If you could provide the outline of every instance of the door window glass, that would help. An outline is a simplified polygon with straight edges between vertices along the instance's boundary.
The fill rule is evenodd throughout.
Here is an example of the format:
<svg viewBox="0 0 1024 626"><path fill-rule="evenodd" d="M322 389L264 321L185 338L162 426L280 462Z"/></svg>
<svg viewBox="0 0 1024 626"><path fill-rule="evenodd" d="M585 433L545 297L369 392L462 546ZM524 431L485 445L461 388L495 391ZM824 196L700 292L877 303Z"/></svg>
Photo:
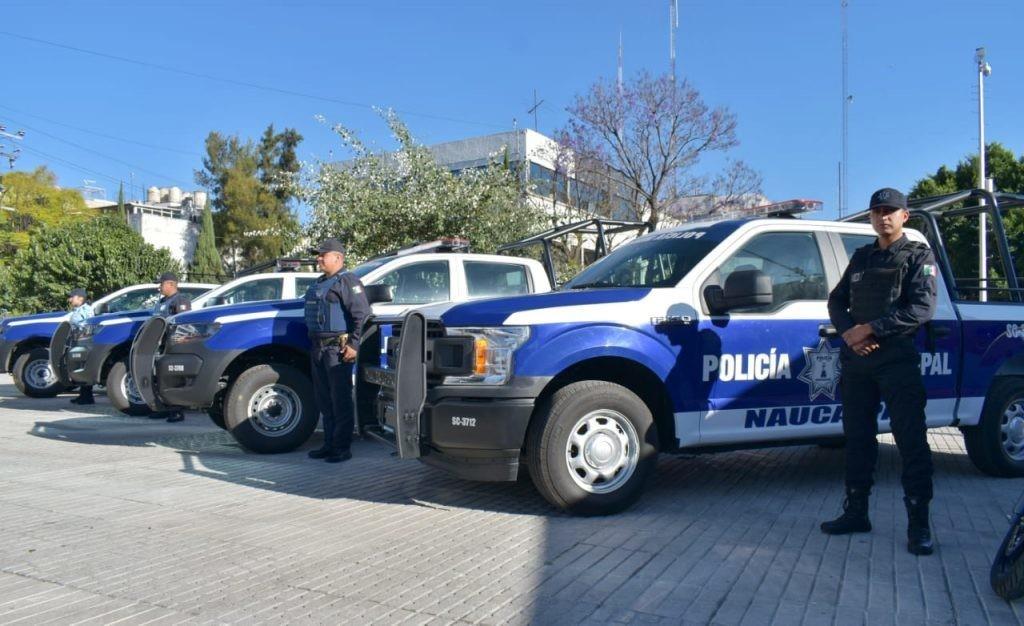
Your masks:
<svg viewBox="0 0 1024 626"><path fill-rule="evenodd" d="M393 298L391 304L415 305L450 300L450 277L448 261L432 261L404 266L388 273L374 283L387 285L392 287Z"/></svg>
<svg viewBox="0 0 1024 626"><path fill-rule="evenodd" d="M771 305L744 310L748 312L774 310L790 302L804 300L826 300L828 296L827 282L820 251L813 233L780 233L765 233L754 237L722 264L709 283L723 286L732 272L746 270L758 270L772 278L773 301Z"/></svg>

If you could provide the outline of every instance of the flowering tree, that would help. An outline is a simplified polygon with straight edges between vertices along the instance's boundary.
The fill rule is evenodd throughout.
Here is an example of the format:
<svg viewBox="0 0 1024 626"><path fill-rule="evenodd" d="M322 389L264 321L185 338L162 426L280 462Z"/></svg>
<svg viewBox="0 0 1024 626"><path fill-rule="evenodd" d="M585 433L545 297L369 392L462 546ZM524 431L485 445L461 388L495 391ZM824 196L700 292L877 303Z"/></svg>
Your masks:
<svg viewBox="0 0 1024 626"><path fill-rule="evenodd" d="M566 128L559 133L560 139L576 156L577 177L610 180L622 186L631 197L637 220L646 221L654 229L664 214L671 213L681 197L702 195L710 197L713 210L734 202L742 197L760 193L761 178L742 162L735 162L722 174L709 178L695 174L695 167L706 152L726 152L737 145L735 115L723 107L709 108L696 89L686 81L676 81L670 75L655 76L642 72L620 88L610 81L599 80L584 94L578 95L567 109L570 119Z"/></svg>
<svg viewBox="0 0 1024 626"><path fill-rule="evenodd" d="M340 237L346 241L350 256L358 261L402 246L449 236L467 237L476 252L491 252L500 244L526 236L543 225L543 213L525 201L520 174L498 153L486 167L468 169L454 173L438 164L429 150L414 140L405 124L390 111L382 115L399 147L393 152L371 151L352 131L338 124L332 128L353 158L341 163L319 161L304 167L302 195L312 209L308 234L313 241L328 237Z"/></svg>

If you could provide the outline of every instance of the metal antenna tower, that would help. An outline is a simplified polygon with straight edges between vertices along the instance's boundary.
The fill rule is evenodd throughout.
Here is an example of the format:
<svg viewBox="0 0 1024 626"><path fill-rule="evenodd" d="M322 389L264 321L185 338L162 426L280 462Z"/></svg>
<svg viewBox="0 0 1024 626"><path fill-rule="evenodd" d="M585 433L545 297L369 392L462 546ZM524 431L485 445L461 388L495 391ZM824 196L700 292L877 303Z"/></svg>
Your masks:
<svg viewBox="0 0 1024 626"><path fill-rule="evenodd" d="M537 92L535 88L534 93L534 103L533 107L526 112L534 116L534 130L539 132L538 130L537 111L540 105L543 104L544 100L537 101Z"/></svg>
<svg viewBox="0 0 1024 626"><path fill-rule="evenodd" d="M621 97L623 93L623 41L621 29L620 28L617 63L617 87L619 96Z"/></svg>
<svg viewBox="0 0 1024 626"><path fill-rule="evenodd" d="M848 210L848 134L849 104L851 100L848 89L848 19L847 14L848 0L841 0L841 37L842 41L841 48L842 115L841 132L841 156L839 188L839 217L842 218Z"/></svg>
<svg viewBox="0 0 1024 626"><path fill-rule="evenodd" d="M669 45L670 67L670 73L671 79L674 83L676 79L676 59L675 32L678 27L678 0L669 0Z"/></svg>

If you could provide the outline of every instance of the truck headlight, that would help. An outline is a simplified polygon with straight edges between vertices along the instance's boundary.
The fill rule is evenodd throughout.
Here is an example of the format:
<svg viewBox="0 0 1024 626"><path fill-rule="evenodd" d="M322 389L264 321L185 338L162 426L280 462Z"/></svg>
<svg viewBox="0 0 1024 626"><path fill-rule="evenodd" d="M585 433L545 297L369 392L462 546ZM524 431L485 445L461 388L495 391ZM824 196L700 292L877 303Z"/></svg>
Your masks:
<svg viewBox="0 0 1024 626"><path fill-rule="evenodd" d="M220 329L221 325L216 322L211 323L196 323L174 324L170 325L168 332L168 343L172 345L191 343L204 340L212 336Z"/></svg>
<svg viewBox="0 0 1024 626"><path fill-rule="evenodd" d="M446 330L447 336L468 336L473 338L474 346L472 374L465 376L447 376L443 384L505 384L511 376L514 352L529 338L529 326L505 326L485 328L452 327Z"/></svg>
<svg viewBox="0 0 1024 626"><path fill-rule="evenodd" d="M99 324L91 323L83 323L85 324L80 324L74 327L73 332L73 339L76 341L88 339L95 335L99 328Z"/></svg>

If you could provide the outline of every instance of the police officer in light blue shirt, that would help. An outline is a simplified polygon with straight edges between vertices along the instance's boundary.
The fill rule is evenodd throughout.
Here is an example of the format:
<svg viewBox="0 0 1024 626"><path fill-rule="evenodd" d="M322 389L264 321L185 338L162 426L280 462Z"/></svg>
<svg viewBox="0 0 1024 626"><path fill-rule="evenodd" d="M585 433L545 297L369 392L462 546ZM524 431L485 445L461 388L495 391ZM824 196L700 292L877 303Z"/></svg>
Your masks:
<svg viewBox="0 0 1024 626"><path fill-rule="evenodd" d="M84 325L87 319L93 316L93 308L87 301L87 293L85 289L81 288L74 288L68 294L68 301L71 311L69 319L69 323L74 327L80 327ZM71 400L71 404L87 405L95 404L93 393L93 389L92 385L81 385L79 388L79 395Z"/></svg>
<svg viewBox="0 0 1024 626"><path fill-rule="evenodd" d="M324 272L308 289L305 295L304 317L311 344L311 369L316 405L323 419L324 443L320 449L309 452L309 457L332 463L342 462L351 458L350 446L354 424L354 410L352 394L352 374L364 322L371 310L360 279L352 273L343 271L345 248L339 240L331 238L326 240L312 252L316 253L318 268Z"/></svg>

